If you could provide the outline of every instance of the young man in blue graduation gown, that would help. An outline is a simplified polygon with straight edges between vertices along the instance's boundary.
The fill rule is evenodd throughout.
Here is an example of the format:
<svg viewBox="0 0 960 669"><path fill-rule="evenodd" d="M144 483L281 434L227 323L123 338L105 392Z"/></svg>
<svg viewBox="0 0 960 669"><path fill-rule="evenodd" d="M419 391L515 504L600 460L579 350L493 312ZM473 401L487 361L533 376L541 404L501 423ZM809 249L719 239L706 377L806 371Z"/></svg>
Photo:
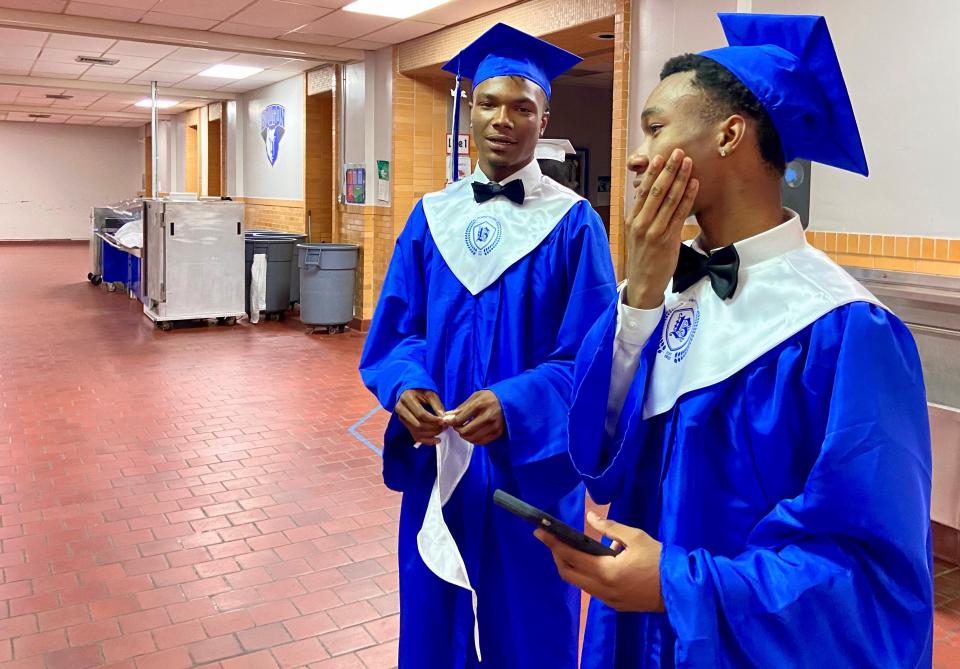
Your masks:
<svg viewBox="0 0 960 669"><path fill-rule="evenodd" d="M932 596L929 508L931 465L925 392L915 343L905 325L826 256L807 245L797 214L780 208L779 183L785 160L801 157L865 175L867 168L852 109L824 18L740 14L720 16L731 47L672 59L643 110L645 141L630 161L638 174L638 202L628 225L628 274L625 288L590 332L578 356L570 428L570 453L594 500L611 503L608 520L588 520L624 549L615 557L592 557L570 549L538 529L537 535L552 548L561 576L593 595L583 651L584 669L659 667L929 667L931 662ZM692 210L702 231L690 247L680 243L681 226Z"/></svg>
<svg viewBox="0 0 960 669"><path fill-rule="evenodd" d="M584 336L616 293L607 239L600 218L583 198L542 175L533 153L547 123L550 80L580 61L578 57L500 23L459 54L445 69L473 80L472 131L480 156L474 174L420 200L398 239L359 367L365 383L393 415L384 438L384 481L402 494L399 542L400 574L400 668L405 669L576 667L580 593L560 579L550 559L522 521L492 506L492 492L499 487L537 502L574 526L583 524L584 491L567 454L566 420L572 389L574 358ZM453 478L453 494L443 494L441 518L429 501L439 481L436 453L458 439L471 447ZM466 570L457 579L424 563L424 552L440 544L432 559ZM469 589L477 591L476 622Z"/></svg>

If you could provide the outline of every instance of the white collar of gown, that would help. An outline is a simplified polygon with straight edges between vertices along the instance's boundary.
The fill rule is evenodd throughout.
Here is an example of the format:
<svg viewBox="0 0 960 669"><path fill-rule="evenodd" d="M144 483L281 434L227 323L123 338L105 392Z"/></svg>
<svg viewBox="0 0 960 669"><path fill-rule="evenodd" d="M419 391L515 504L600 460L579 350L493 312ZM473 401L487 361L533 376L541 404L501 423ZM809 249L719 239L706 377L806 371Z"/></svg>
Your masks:
<svg viewBox="0 0 960 669"><path fill-rule="evenodd" d="M774 228L735 244L740 260L737 289L733 298L725 301L717 297L708 278L702 279L682 293L673 293L671 284L665 295L665 315L643 413L646 418L669 411L682 395L725 380L831 311L846 304L861 301L884 307L872 294L824 254L808 244L798 216L795 212L784 210L789 220ZM702 237L689 244L703 254Z"/></svg>
<svg viewBox="0 0 960 669"><path fill-rule="evenodd" d="M490 182L478 165L471 176L448 185L444 190L426 194L423 198L423 208L432 237L440 253L455 276L471 294L476 295L492 284L510 267L536 248L552 231L563 217L583 197L542 174L536 159L499 183L503 185L519 179L523 182L525 197L521 206L502 196L495 197L483 203L474 201L472 182Z"/></svg>

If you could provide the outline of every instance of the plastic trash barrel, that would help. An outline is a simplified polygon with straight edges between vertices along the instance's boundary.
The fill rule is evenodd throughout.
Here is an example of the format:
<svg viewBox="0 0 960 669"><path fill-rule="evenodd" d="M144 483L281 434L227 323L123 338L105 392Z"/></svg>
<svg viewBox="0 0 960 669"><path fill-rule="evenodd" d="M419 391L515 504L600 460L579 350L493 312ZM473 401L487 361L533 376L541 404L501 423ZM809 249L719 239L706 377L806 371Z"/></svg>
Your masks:
<svg viewBox="0 0 960 669"><path fill-rule="evenodd" d="M291 243L290 282L290 305L284 309L289 308L300 301L299 271L297 266L295 249L296 245L306 242L307 236L302 234L255 229L246 231L245 239L257 238L264 239L284 239ZM247 293L249 294L250 275L252 262L252 256L248 252L246 260L246 279ZM273 267L268 265L268 285L271 281L270 274Z"/></svg>
<svg viewBox="0 0 960 669"><path fill-rule="evenodd" d="M250 287L252 279L251 271L254 255L265 254L267 261L266 286L266 306L264 311L269 314L281 314L290 308L291 300L291 266L294 262L295 242L294 237L280 237L248 235L245 239L245 305L247 313L250 314Z"/></svg>
<svg viewBox="0 0 960 669"><path fill-rule="evenodd" d="M297 248L301 290L300 318L304 324L314 326L343 327L352 320L354 313L355 287L355 273L358 262L359 246L351 244L299 244Z"/></svg>

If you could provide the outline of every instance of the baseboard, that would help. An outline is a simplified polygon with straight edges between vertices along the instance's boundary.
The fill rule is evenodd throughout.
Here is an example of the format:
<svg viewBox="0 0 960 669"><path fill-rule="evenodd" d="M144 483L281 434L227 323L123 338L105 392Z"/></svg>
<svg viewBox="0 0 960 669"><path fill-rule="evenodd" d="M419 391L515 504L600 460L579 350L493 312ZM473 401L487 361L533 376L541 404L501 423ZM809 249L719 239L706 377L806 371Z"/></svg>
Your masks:
<svg viewBox="0 0 960 669"><path fill-rule="evenodd" d="M11 239L9 240L0 240L0 245L49 245L80 244L89 245L90 239Z"/></svg>
<svg viewBox="0 0 960 669"><path fill-rule="evenodd" d="M347 326L351 329L360 332L368 332L371 322L369 319L363 320L354 318Z"/></svg>
<svg viewBox="0 0 960 669"><path fill-rule="evenodd" d="M960 564L960 530L933 521L931 522L932 534L933 552L936 557L954 564Z"/></svg>

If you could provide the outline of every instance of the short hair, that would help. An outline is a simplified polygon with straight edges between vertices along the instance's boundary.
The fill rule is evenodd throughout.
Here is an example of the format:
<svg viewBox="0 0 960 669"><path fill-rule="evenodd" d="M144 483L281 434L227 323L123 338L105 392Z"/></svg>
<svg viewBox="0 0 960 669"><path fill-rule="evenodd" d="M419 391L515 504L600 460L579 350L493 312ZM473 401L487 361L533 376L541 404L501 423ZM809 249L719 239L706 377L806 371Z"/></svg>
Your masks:
<svg viewBox="0 0 960 669"><path fill-rule="evenodd" d="M721 64L707 57L695 54L685 54L671 59L666 62L660 74L661 81L674 74L689 72L694 72L692 83L705 93L710 103L705 110L706 117L710 120L718 120L732 114L740 114L748 117L756 123L756 132L761 158L782 177L786 168L782 142L769 114L757 98L737 77Z"/></svg>

